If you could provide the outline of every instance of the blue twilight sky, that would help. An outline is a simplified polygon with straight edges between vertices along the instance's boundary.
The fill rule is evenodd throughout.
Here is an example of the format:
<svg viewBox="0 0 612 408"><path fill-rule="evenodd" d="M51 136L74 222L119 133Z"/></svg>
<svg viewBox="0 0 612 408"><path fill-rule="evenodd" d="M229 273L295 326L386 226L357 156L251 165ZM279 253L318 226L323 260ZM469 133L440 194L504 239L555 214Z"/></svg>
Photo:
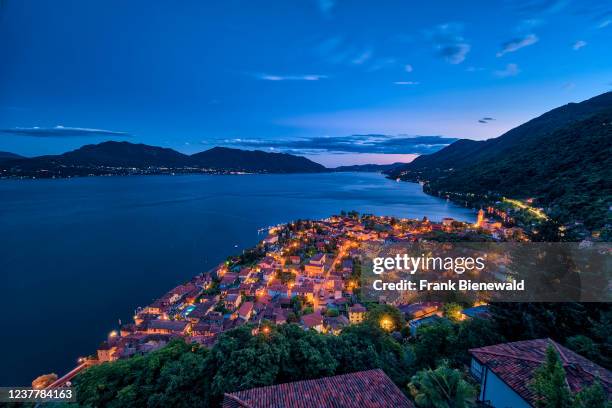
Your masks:
<svg viewBox="0 0 612 408"><path fill-rule="evenodd" d="M612 89L612 4L604 1L564 0L451 1L271 0L174 1L56 0L0 0L0 150L29 155L60 153L86 144L110 140L125 140L169 147L189 153L220 145L304 154L326 165L407 160L461 138L487 139L559 105L588 98ZM411 136L443 136L412 140Z"/></svg>

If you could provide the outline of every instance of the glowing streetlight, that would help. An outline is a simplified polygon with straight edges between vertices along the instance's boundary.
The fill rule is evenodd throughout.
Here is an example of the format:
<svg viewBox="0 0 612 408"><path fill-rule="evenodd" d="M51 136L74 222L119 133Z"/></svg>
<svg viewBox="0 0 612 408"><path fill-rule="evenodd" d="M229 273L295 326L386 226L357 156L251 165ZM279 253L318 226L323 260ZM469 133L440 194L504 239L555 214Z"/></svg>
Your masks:
<svg viewBox="0 0 612 408"><path fill-rule="evenodd" d="M394 325L393 320L388 317L384 316L380 321L380 325L382 329L386 331L390 331L393 329Z"/></svg>

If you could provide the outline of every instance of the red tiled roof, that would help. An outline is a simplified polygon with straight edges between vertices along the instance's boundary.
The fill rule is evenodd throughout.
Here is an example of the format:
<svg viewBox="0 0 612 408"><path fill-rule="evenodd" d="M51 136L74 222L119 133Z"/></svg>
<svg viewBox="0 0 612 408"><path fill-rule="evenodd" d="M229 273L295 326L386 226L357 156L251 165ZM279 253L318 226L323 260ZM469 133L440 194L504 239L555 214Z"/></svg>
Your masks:
<svg viewBox="0 0 612 408"><path fill-rule="evenodd" d="M254 304L252 302L248 301L244 303L243 303L239 309L238 312L239 315L244 316L250 313L253 309Z"/></svg>
<svg viewBox="0 0 612 408"><path fill-rule="evenodd" d="M250 389L225 395L222 407L227 408L247 407L252 408L323 408L329 407L356 408L381 408L385 407L404 408L414 408L413 404L385 374L382 370L377 369L312 380L308 380Z"/></svg>
<svg viewBox="0 0 612 408"><path fill-rule="evenodd" d="M308 314L307 315L303 315L301 319L305 327L312 328L323 324L323 320L322 316L319 311L314 313Z"/></svg>
<svg viewBox="0 0 612 408"><path fill-rule="evenodd" d="M364 313L368 310L365 307L358 303L349 308L350 312L359 313Z"/></svg>
<svg viewBox="0 0 612 408"><path fill-rule="evenodd" d="M166 320L156 319L158 320L153 320L148 323L148 329L166 330L177 331L184 331L189 322L184 321L180 321Z"/></svg>
<svg viewBox="0 0 612 408"><path fill-rule="evenodd" d="M553 346L558 353L566 373L567 381L572 392L576 392L587 386L592 384L597 377L608 394L612 392L612 372L598 365L550 339L537 339L493 345L469 350L472 355L480 362L486 366L525 400L533 404L535 400L535 396L529 386L533 379L534 371L545 361L546 351L549 345Z"/></svg>

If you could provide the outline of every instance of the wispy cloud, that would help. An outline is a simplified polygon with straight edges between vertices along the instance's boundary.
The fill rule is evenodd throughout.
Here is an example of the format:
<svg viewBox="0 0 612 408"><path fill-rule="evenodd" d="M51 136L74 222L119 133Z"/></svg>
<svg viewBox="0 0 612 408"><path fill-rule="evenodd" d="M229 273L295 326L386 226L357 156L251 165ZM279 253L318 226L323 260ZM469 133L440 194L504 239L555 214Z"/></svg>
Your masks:
<svg viewBox="0 0 612 408"><path fill-rule="evenodd" d="M528 18L520 21L518 25L516 27L516 31L519 32L531 31L532 30L536 27L540 26L544 24L544 20L537 18Z"/></svg>
<svg viewBox="0 0 612 408"><path fill-rule="evenodd" d="M602 29L607 27L611 25L612 23L612 19L608 19L604 20L599 24L597 26L598 29Z"/></svg>
<svg viewBox="0 0 612 408"><path fill-rule="evenodd" d="M374 72L391 66L395 64L397 59L393 58L379 58L375 60L366 68L367 73L368 72Z"/></svg>
<svg viewBox="0 0 612 408"><path fill-rule="evenodd" d="M329 77L325 75L315 74L285 75L265 74L256 74L255 77L260 80L271 81L318 81Z"/></svg>
<svg viewBox="0 0 612 408"><path fill-rule="evenodd" d="M505 68L502 70L495 71L495 73L494 74L498 77L502 78L515 76L519 74L520 70L517 64L511 63L512 64L507 64Z"/></svg>
<svg viewBox="0 0 612 408"><path fill-rule="evenodd" d="M454 64L459 64L463 62L471 48L470 44L464 43L457 44L449 45L441 48L439 54L445 58L449 63Z"/></svg>
<svg viewBox="0 0 612 408"><path fill-rule="evenodd" d="M368 61L372 56L373 53L371 49L367 49L353 58L351 62L352 64L357 65L361 65Z"/></svg>
<svg viewBox="0 0 612 408"><path fill-rule="evenodd" d="M404 68L406 72L409 72L407 73L413 72L413 66L410 64L406 64Z"/></svg>
<svg viewBox="0 0 612 408"><path fill-rule="evenodd" d="M331 18L332 12L336 4L336 0L316 0L317 5L322 15L327 18Z"/></svg>
<svg viewBox="0 0 612 408"><path fill-rule="evenodd" d="M502 45L502 49L496 54L497 57L501 57L505 54L515 52L523 48L534 44L538 42L539 38L534 34L529 34L523 37L513 39L507 42Z"/></svg>
<svg viewBox="0 0 612 408"><path fill-rule="evenodd" d="M543 13L553 14L562 11L570 2L570 0L529 0L520 2L513 0L511 0L511 4L515 6L516 10L522 13L529 14L529 15Z"/></svg>
<svg viewBox="0 0 612 408"><path fill-rule="evenodd" d="M435 152L459 139L439 136L396 136L372 134L366 135L354 135L338 137L316 137L296 139L227 139L215 141L206 141L205 144L215 144L242 148L279 151L297 154L348 153L408 154L426 154Z"/></svg>
<svg viewBox="0 0 612 408"><path fill-rule="evenodd" d="M454 64L460 64L466 59L467 55L471 49L471 45L465 40L462 34L463 30L463 25L459 23L449 23L445 24L439 25L426 32L427 36L433 43L438 55L443 58L449 63Z"/></svg>
<svg viewBox="0 0 612 408"><path fill-rule="evenodd" d="M576 51L586 46L587 44L588 43L582 40L578 40L580 41L577 41L573 44L572 49Z"/></svg>
<svg viewBox="0 0 612 408"><path fill-rule="evenodd" d="M420 83L416 81L395 81L394 84L397 85L419 85Z"/></svg>
<svg viewBox="0 0 612 408"><path fill-rule="evenodd" d="M480 119L479 118L478 123L485 124L489 123L490 121L494 121L495 119L491 117L484 117Z"/></svg>
<svg viewBox="0 0 612 408"><path fill-rule="evenodd" d="M128 132L113 131L101 129L72 127L66 127L60 125L53 127L21 127L6 129L0 129L0 133L36 137L55 137L100 136L130 136Z"/></svg>

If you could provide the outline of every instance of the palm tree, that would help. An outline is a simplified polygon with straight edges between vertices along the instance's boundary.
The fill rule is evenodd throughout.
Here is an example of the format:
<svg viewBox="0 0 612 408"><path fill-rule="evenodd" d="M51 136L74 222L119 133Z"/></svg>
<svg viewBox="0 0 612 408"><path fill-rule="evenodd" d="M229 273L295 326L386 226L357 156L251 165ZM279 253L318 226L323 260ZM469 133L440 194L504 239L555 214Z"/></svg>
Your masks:
<svg viewBox="0 0 612 408"><path fill-rule="evenodd" d="M463 379L460 371L449 368L445 363L434 370L430 369L421 370L414 375L408 385L408 388L415 401L417 406L421 408L465 408L474 406L475 389L467 382Z"/></svg>

